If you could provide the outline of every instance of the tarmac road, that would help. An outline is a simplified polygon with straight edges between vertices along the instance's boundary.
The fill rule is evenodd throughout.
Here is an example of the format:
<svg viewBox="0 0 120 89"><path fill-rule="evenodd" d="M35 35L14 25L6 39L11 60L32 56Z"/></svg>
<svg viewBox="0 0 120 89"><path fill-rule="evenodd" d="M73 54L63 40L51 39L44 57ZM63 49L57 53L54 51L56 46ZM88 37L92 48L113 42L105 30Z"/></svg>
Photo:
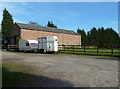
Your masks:
<svg viewBox="0 0 120 89"><path fill-rule="evenodd" d="M30 85L28 86L39 87L118 87L118 61L117 59L107 58L98 57L82 56L73 55L51 54L45 54L27 53L19 53L7 52L3 51L2 54L2 61L5 62L9 62L16 63L29 66L29 67L33 69L34 70L30 72L31 74L36 76L38 77L31 77ZM42 79L39 78L39 76L42 76ZM25 85L23 86L27 86L29 85Z"/></svg>

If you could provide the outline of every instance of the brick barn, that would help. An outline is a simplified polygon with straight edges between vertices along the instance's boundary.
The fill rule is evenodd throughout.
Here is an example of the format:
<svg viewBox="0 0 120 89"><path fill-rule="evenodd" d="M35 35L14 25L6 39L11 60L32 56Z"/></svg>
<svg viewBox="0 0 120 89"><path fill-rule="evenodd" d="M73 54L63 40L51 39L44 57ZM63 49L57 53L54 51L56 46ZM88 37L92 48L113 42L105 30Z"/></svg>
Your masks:
<svg viewBox="0 0 120 89"><path fill-rule="evenodd" d="M13 45L17 44L18 40L22 39L23 40L36 40L39 38L37 37L50 36L57 36L58 38L58 44L60 45L64 44L69 45L81 45L81 36L75 32L71 30L68 30L56 28L41 26L31 24L17 23L17 21L14 25L14 28L11 35L10 44Z"/></svg>

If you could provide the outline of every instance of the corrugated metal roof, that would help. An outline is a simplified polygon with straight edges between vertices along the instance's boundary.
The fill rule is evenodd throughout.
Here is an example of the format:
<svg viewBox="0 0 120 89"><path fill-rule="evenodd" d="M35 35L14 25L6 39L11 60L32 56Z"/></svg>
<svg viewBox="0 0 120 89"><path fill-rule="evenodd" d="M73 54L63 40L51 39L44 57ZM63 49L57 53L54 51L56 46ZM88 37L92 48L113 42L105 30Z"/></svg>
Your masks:
<svg viewBox="0 0 120 89"><path fill-rule="evenodd" d="M17 24L20 28L25 29L37 30L50 32L61 33L68 34L79 35L79 34L71 30L68 30L56 28L48 27L35 25L31 24L27 24L21 23L16 22L15 24Z"/></svg>

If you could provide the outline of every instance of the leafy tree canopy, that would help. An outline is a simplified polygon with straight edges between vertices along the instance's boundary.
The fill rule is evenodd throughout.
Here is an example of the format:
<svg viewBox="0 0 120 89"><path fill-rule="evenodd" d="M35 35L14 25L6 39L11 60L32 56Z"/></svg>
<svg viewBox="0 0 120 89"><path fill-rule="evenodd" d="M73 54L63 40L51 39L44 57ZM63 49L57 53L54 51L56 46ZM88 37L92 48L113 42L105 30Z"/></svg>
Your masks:
<svg viewBox="0 0 120 89"><path fill-rule="evenodd" d="M1 29L2 27L2 33L3 43L4 43L8 44L10 40L12 29L13 31L13 26L14 24L12 16L7 10L6 7L3 11L3 16L2 23L1 27L2 25Z"/></svg>
<svg viewBox="0 0 120 89"><path fill-rule="evenodd" d="M48 21L47 27L52 27L57 28L57 26L53 24L53 22L52 21Z"/></svg>
<svg viewBox="0 0 120 89"><path fill-rule="evenodd" d="M106 29L103 27L96 29L98 28L93 27L90 31L88 31L86 35L85 31L78 28L77 30L78 31L76 32L80 34L82 39L81 40L82 45L96 46L103 47L118 47L120 42L120 38L117 32L114 31L113 28L106 28Z"/></svg>

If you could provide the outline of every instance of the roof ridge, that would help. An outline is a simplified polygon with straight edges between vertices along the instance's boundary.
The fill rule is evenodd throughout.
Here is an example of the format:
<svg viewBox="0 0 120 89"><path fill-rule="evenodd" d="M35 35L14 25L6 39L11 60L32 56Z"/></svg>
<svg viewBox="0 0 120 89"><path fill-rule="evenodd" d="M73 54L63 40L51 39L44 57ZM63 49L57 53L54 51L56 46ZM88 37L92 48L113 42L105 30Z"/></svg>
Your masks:
<svg viewBox="0 0 120 89"><path fill-rule="evenodd" d="M36 30L48 31L60 33L73 34L78 35L78 33L74 32L76 31L63 29L57 28L49 27L37 25L31 24L27 24L23 23L15 22L20 28L25 28L29 29ZM45 28L47 29L44 29Z"/></svg>
<svg viewBox="0 0 120 89"><path fill-rule="evenodd" d="M30 24L28 24L16 22L15 23L26 25L30 25L43 27L49 28L58 29L70 31L74 31L72 30L62 29L60 28L48 27L40 25Z"/></svg>

